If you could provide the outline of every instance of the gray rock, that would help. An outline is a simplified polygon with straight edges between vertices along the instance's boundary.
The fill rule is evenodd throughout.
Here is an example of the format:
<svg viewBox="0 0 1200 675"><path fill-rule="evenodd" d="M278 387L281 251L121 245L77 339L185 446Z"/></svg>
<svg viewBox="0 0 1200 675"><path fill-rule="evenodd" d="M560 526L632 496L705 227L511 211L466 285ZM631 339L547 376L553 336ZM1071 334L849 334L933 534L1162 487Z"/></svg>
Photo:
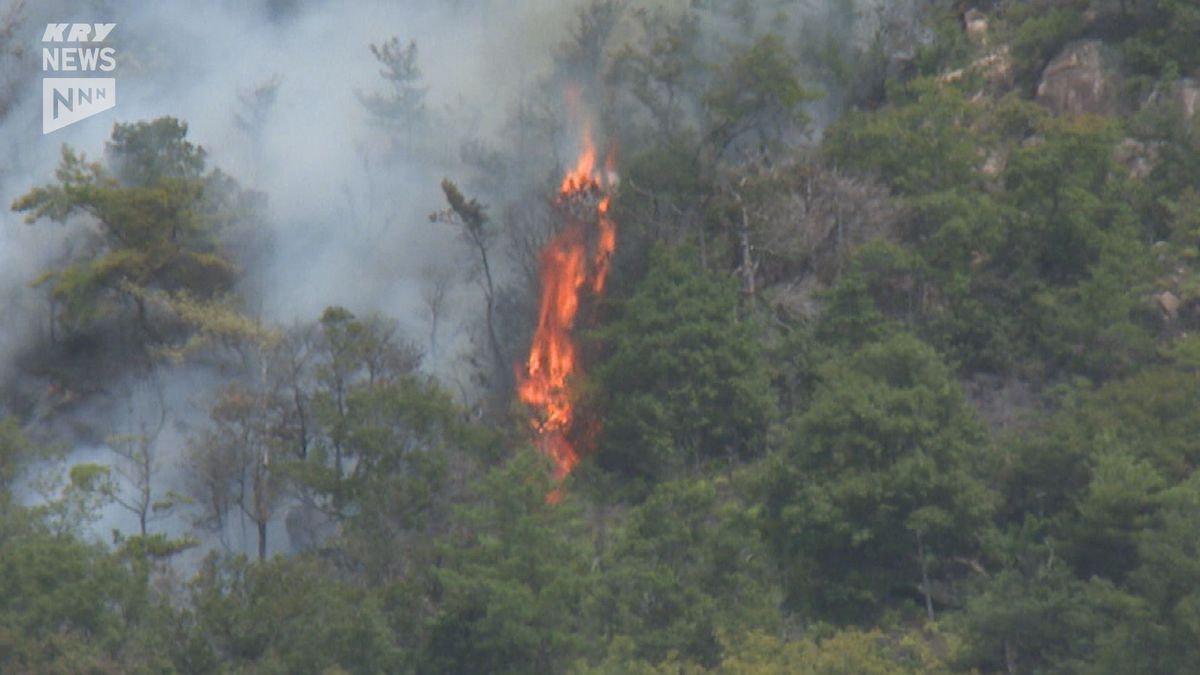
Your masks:
<svg viewBox="0 0 1200 675"><path fill-rule="evenodd" d="M1056 113L1075 115L1087 113L1109 115L1118 114L1120 105L1121 78L1118 69L1107 61L1101 40L1086 40L1069 44L1047 65L1037 88L1036 101Z"/></svg>

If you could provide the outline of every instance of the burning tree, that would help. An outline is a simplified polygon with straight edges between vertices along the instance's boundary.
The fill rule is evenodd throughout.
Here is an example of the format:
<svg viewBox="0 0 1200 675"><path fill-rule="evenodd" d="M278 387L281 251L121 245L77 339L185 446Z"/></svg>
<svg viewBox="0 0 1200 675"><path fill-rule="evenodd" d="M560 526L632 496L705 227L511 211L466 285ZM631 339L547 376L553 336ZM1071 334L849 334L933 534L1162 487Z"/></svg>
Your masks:
<svg viewBox="0 0 1200 675"><path fill-rule="evenodd" d="M563 178L555 204L565 226L542 248L539 277L541 284L539 318L524 370L517 373L517 393L520 400L535 411L534 428L539 448L555 461L557 479L565 478L579 461L580 454L572 436L577 423L572 379L581 373L578 349L572 335L584 291L596 297L602 296L616 242L616 225L608 213L616 180L611 151L603 169L597 168L597 154L589 125L584 127L583 146L574 168Z"/></svg>

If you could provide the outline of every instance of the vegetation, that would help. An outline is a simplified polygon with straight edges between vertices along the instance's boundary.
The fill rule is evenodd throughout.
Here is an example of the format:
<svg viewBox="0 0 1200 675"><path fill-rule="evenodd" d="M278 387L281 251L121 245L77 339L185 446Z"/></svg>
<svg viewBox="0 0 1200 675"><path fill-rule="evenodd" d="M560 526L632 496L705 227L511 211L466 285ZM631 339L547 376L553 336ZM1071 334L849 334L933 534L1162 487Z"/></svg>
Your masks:
<svg viewBox="0 0 1200 675"><path fill-rule="evenodd" d="M796 3L695 2L687 9L628 10L602 1L585 11L554 77L606 87L603 123L625 151L610 215L621 230L608 291L579 312L578 440L585 459L561 485L502 376L481 380L474 397L449 393L392 319L335 305L288 328L263 324L239 295L231 232L256 225L255 198L214 168L174 118L116 125L105 163L91 163L67 147L55 179L12 204L32 221L83 219L92 233L86 252L65 257L38 279L68 336L123 330L150 372L171 357L220 381L202 423L187 431L186 482L179 495L154 484L154 432L124 438L126 465L79 464L44 485L31 476L59 457L31 419L0 419L0 672L39 673L1171 673L1200 672L1200 228L1200 117L1168 94L1200 65L1193 44L1200 16L1191 2L980 2L987 36L964 32L950 1L909 17L916 27L877 27L866 45L835 37L797 45ZM533 240L511 204L491 210L447 178L439 221L459 225L484 286L483 335L468 358L489 372L508 368L508 348L528 335L534 290L509 281L501 269ZM1101 39L1125 60L1128 114L1059 111L1034 96L1046 64L1074 39ZM424 103L416 43L373 46L388 89L362 98L376 121L407 140L437 122ZM112 503L140 515L140 530L95 542L87 523ZM815 135L817 91L859 78L858 86L827 92L838 118ZM188 513L193 530L168 534L152 516L156 507ZM1020 55L1005 78L983 73L1000 46ZM238 523L253 529L249 552L228 542ZM935 39L892 50L923 24ZM615 48L605 39L623 21L636 28ZM831 26L854 29L853 13L835 12ZM528 202L557 204L542 182ZM199 556L199 538L226 544Z"/></svg>

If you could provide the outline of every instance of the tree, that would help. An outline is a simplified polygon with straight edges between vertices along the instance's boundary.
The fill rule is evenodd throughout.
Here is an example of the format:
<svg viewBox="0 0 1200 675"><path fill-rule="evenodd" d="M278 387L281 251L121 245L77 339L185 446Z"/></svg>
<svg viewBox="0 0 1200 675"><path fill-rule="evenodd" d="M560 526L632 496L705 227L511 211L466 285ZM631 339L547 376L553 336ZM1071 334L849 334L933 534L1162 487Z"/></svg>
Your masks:
<svg viewBox="0 0 1200 675"><path fill-rule="evenodd" d="M711 667L722 659L721 636L753 630L772 631L778 627L777 599L766 550L743 503L729 494L735 488L727 480L683 479L659 484L651 495L627 515L609 551L602 557L589 612L597 634L631 641L635 656L655 664L672 655L684 661Z"/></svg>
<svg viewBox="0 0 1200 675"><path fill-rule="evenodd" d="M168 411L160 382L154 381L149 384L155 399L151 404L153 413L145 410L134 413L136 395L130 395L129 415L131 422L138 425L136 433L113 433L106 441L118 460L112 468L122 480L113 482L111 497L114 503L132 514L138 519L139 535L145 538L148 534L148 525L153 521L167 516L180 500L180 496L171 491L161 492L157 479L161 471L161 456L157 444L167 421Z"/></svg>
<svg viewBox="0 0 1200 675"><path fill-rule="evenodd" d="M1200 619L1200 553L1194 533L1200 524L1200 481L1194 476L1167 491L1161 497L1162 510L1160 527L1146 529L1137 534L1138 567L1130 576L1130 586L1149 603L1152 620L1131 624L1126 639L1120 645L1128 655L1142 653L1149 657L1150 663L1137 665L1161 672L1186 672L1200 666L1200 650L1190 636L1195 635ZM1122 650L1118 649L1111 651L1119 656Z"/></svg>
<svg viewBox="0 0 1200 675"><path fill-rule="evenodd" d="M420 86L421 72L418 62L418 48L415 40L410 40L406 46L402 46L397 35L378 45L370 45L370 51L381 65L380 74L387 84L385 93L359 94L360 99L378 124L390 130L401 130L405 135L407 147L411 150L414 132L425 122L426 114L424 99L427 88Z"/></svg>
<svg viewBox="0 0 1200 675"><path fill-rule="evenodd" d="M187 125L167 116L151 122L114 125L106 166L87 159L66 146L56 175L58 183L33 189L13 202L13 209L26 213L29 224L45 217L61 223L78 214L86 216L92 229L87 233L85 250L66 266L47 272L33 283L48 286L52 301L61 308L57 317L70 327L85 329L107 315L133 312L143 341L156 342L167 338L149 313L144 295L151 292L188 292L204 300L230 291L239 271L232 256L221 244L221 234L237 222L245 222L255 199L218 170L205 172L205 151L186 140Z"/></svg>
<svg viewBox="0 0 1200 675"><path fill-rule="evenodd" d="M350 472L349 463L354 460L354 473L367 469L352 437L375 419L362 410L363 400L370 392L397 384L406 377L414 376L421 357L417 348L400 336L395 322L376 315L360 319L344 307L332 306L322 312L313 357L313 389L308 393L314 423L312 448L303 465L305 485L324 497L331 512L340 517L350 496L346 480Z"/></svg>
<svg viewBox="0 0 1200 675"><path fill-rule="evenodd" d="M421 297L426 317L429 321L429 356L436 361L438 357L438 332L439 326L448 310L447 301L454 282L454 274L450 267L443 266L428 266L423 273L424 283L421 292Z"/></svg>
<svg viewBox="0 0 1200 675"><path fill-rule="evenodd" d="M202 509L198 523L224 538L232 508L251 521L256 531L258 559L266 559L269 526L282 493L282 479L271 459L275 446L271 431L267 399L262 391L234 383L225 387L219 395L211 411L211 426L191 443L188 461L192 468L189 488Z"/></svg>
<svg viewBox="0 0 1200 675"><path fill-rule="evenodd" d="M283 395L291 371L278 372L291 363L279 357L284 344L280 334L222 302L197 302L186 294L169 295L157 294L153 297L175 312L183 324L195 331L189 343L167 353L177 358L201 350L222 347L235 358L232 365L239 377L222 388L210 410L210 426L190 439L186 455L189 468L187 489L201 509L195 524L215 532L228 547L225 536L230 514L236 508L242 517L251 519L256 529L259 559L266 557L268 528L282 492L282 475L272 457L289 450L285 443L295 440L285 422L290 409Z"/></svg>
<svg viewBox="0 0 1200 675"><path fill-rule="evenodd" d="M426 625L426 640L415 670L423 672L543 673L561 671L583 647L581 607L590 579L588 552L578 533L581 524L570 498L558 504L547 503L546 495L554 485L549 461L531 450L519 454L488 472L477 485L475 499L459 511L448 533L439 541L440 563L431 569L430 601L437 610Z"/></svg>
<svg viewBox="0 0 1200 675"><path fill-rule="evenodd" d="M500 382L507 382L512 377L509 370L510 360L506 358L498 336L496 319L497 285L493 275L493 264L490 257L496 234L490 223L485 206L476 200L465 197L454 182L447 178L441 184L449 205L448 209L430 214L430 220L434 222L445 222L459 227L461 238L470 245L477 258L474 274L478 280L484 295L486 336L494 372L508 374L500 378Z"/></svg>
<svg viewBox="0 0 1200 675"><path fill-rule="evenodd" d="M908 334L896 333L833 360L822 368L810 408L793 421L787 446L765 466L766 536L776 550L785 575L786 601L790 608L844 621L872 616L888 603L907 598L920 598L932 619L935 598L944 603L949 585L965 571L956 558L970 559L979 546L979 536L991 512L992 497L977 471L984 444L983 431L946 366L931 348Z"/></svg>
<svg viewBox="0 0 1200 675"><path fill-rule="evenodd" d="M29 533L0 545L0 667L6 672L75 673L82 672L112 674L127 672L125 665L134 665L134 658L124 652L143 607L144 589L137 588L141 581L100 546L85 544L69 536Z"/></svg>
<svg viewBox="0 0 1200 675"><path fill-rule="evenodd" d="M640 45L629 44L618 54L608 74L608 83L626 88L631 96L649 112L655 123L655 131L659 138L673 138L689 120L694 120L700 108L697 96L704 72L700 51L700 17L692 11L673 15L661 7L642 11L637 16L645 36Z"/></svg>
<svg viewBox="0 0 1200 675"><path fill-rule="evenodd" d="M635 479L662 480L686 466L698 467L705 460L722 459L732 461L760 453L775 406L760 344L754 337L755 326L751 317L739 320L737 292L733 284L692 268L677 250L659 249L652 256L650 270L612 320L594 333L601 359L595 371L595 399L604 429L598 460L604 468Z"/></svg>
<svg viewBox="0 0 1200 675"><path fill-rule="evenodd" d="M276 557L266 562L251 563L239 556L219 557L209 555L187 587L188 602L166 637L173 663L182 672L219 672L234 669L238 672L281 673L400 672L403 655L395 648L377 596L338 579L325 565L312 559Z"/></svg>
<svg viewBox="0 0 1200 675"><path fill-rule="evenodd" d="M759 146L773 146L793 138L807 134L809 119L802 105L817 98L817 94L804 88L797 77L798 65L788 52L782 39L776 34L767 34L742 51L734 54L728 64L718 70L714 83L705 95L707 139L721 156L750 134Z"/></svg>
<svg viewBox="0 0 1200 675"><path fill-rule="evenodd" d="M967 637L961 666L969 668L981 668L996 672L1097 672L1103 668L1099 656L1102 647L1117 626L1145 619L1145 609L1137 599L1121 591L1105 580L1082 581L1075 578L1061 565L1055 565L1052 558L1041 558L1033 570L1004 569L982 582L982 588L968 599L962 615L956 618L957 627Z"/></svg>
<svg viewBox="0 0 1200 675"><path fill-rule="evenodd" d="M6 416L0 419L0 499L6 500L11 497L11 491L16 481L27 465L37 457L38 452L22 432L16 418Z"/></svg>
<svg viewBox="0 0 1200 675"><path fill-rule="evenodd" d="M1128 451L1100 448L1093 460L1092 478L1085 495L1077 501L1072 512L1065 514L1058 529L1065 556L1081 579L1099 577L1121 584L1138 563L1138 539L1143 533L1155 529L1159 514L1160 491L1163 487L1163 480L1147 461L1134 459Z"/></svg>

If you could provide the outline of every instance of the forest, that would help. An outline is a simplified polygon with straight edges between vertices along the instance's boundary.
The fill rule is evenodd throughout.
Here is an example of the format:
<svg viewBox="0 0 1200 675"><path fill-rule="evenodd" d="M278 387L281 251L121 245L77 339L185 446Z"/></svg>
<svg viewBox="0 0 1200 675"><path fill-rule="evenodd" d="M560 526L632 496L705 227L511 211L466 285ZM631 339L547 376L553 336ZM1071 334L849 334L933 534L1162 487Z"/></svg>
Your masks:
<svg viewBox="0 0 1200 675"><path fill-rule="evenodd" d="M164 673L577 673L582 675L1200 673L1200 194L1200 5L1190 0L555 0L163 2L0 0L0 511L0 673ZM47 21L111 21L121 97L113 110L44 138L39 131L41 36Z"/></svg>

